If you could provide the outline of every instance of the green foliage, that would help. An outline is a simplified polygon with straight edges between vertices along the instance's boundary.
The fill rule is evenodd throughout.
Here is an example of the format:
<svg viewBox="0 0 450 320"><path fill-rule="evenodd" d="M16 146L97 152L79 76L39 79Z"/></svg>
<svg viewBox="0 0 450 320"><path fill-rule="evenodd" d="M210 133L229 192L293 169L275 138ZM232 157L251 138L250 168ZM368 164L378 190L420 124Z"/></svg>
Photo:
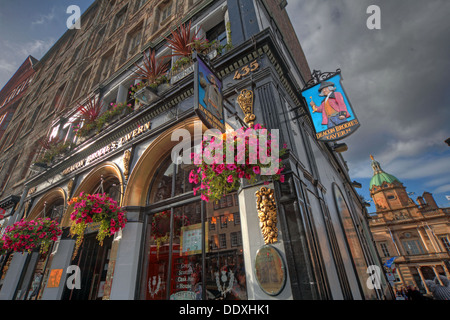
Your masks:
<svg viewBox="0 0 450 320"><path fill-rule="evenodd" d="M105 126L114 121L118 119L119 115L132 113L133 109L131 104L123 103L115 104L111 102L111 108L104 112L99 116L95 120L83 123L82 128L76 127L76 135L79 137L84 137L88 136L96 130L96 133L99 133Z"/></svg>
<svg viewBox="0 0 450 320"><path fill-rule="evenodd" d="M61 142L52 146L47 150L45 152L36 162L44 163L48 165L49 164L50 164L54 161L57 156L65 154L67 151L73 147L73 143L69 142Z"/></svg>

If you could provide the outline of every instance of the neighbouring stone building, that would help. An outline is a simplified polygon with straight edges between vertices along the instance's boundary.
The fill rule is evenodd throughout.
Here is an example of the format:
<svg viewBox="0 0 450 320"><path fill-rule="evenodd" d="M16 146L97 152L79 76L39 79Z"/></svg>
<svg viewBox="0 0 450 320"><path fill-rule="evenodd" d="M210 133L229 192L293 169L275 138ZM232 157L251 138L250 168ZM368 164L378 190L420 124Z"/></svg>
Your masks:
<svg viewBox="0 0 450 320"><path fill-rule="evenodd" d="M19 107L24 104L24 97L29 93L28 89L32 83L35 73L35 66L37 61L33 56L28 56L27 58L5 85L0 92L0 149L3 154L7 154L12 157L11 161L6 161L7 157L4 157L5 161L0 162L0 191L3 195L0 198L0 228L4 228L13 214L16 207L20 199L16 194L5 191L7 185L16 183L8 180L10 176L5 173L14 170L15 164L13 160L17 154L11 154L9 150L14 148L15 141L21 138L23 132L19 130L15 127L15 120L19 115L21 111ZM28 171L25 166L17 170L21 178L24 178Z"/></svg>
<svg viewBox="0 0 450 320"><path fill-rule="evenodd" d="M368 227L366 209L352 185L345 160L330 144L317 141L310 120L302 110L307 110L300 91L312 77L309 67L286 11L286 1L247 0L146 0L133 1L96 0L81 16L81 29L68 30L35 66L36 75L7 132L18 132L18 137L8 151L0 154L0 164L10 169L1 172L0 179L7 179L0 198L16 196L17 206L9 225L23 218L29 220L41 217L50 217L59 221L64 232L48 253L8 253L2 256L3 283L0 292L0 299L77 299L84 300L107 299L337 299L391 299L391 292L384 275L378 288L367 287L367 267L381 264ZM172 162L171 151L178 141L173 141L172 134L181 128L196 137L205 130L196 111L197 83L202 84L196 61L176 57L167 39L182 26L209 42L208 50L196 53L220 78L225 124L228 131L243 126L247 115L237 99L244 91L251 92L254 120L269 129L279 129L281 141L287 143L288 151L283 157L286 182L272 181L266 187L274 191L277 209L278 241L268 246L264 241L257 212L255 192L264 186L262 182L247 184L218 201L204 203L189 182L190 164ZM95 237L98 225L89 226L78 251L74 255L75 241L69 233L73 208L68 201L81 193L105 192L118 201L126 212L126 227L99 245ZM152 87L137 88L136 72L152 63L150 52L168 64L170 72ZM120 113L96 123L90 130L79 106L86 108L97 100L103 103L101 114L122 108ZM67 286L70 266L78 266L80 270L80 289Z"/></svg>
<svg viewBox="0 0 450 320"><path fill-rule="evenodd" d="M438 284L443 285L442 277L450 279L449 267L450 251L450 224L450 208L442 208L438 207L431 193L425 192L417 198L417 203L410 198L403 183L394 176L382 170L379 162L372 158L372 165L374 174L370 182L370 193L376 207L376 214L372 215L369 221L370 228L380 256L384 263L393 264L385 271L393 274L393 286L398 289L410 286L419 288L423 293L431 294L430 289L426 284L427 280L434 281Z"/></svg>

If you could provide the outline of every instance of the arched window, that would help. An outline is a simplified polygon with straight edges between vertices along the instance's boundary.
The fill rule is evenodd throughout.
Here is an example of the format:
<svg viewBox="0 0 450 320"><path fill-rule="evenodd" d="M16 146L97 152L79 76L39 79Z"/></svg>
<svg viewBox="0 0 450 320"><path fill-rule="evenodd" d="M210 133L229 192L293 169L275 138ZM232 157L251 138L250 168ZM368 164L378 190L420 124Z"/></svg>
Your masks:
<svg viewBox="0 0 450 320"><path fill-rule="evenodd" d="M173 196L178 196L192 191L194 186L189 181L189 173L195 166L191 164L183 164L175 165L172 161L170 156L163 161L163 163L156 173L154 182L150 191L149 203L155 203L172 197ZM174 191L172 195L172 189L174 186Z"/></svg>
<svg viewBox="0 0 450 320"><path fill-rule="evenodd" d="M333 191L336 205L339 215L341 223L346 239L349 250L352 257L354 266L361 283L366 283L367 277L366 271L368 267L358 234L350 210L340 189L336 184L333 184ZM365 286L361 286L366 299L372 299L376 297L374 290L370 290Z"/></svg>
<svg viewBox="0 0 450 320"><path fill-rule="evenodd" d="M194 165L174 164L168 156L156 171L149 190L145 248L140 289L140 298L150 300L173 299L190 299L194 300L209 299L247 299L247 294L239 209L238 198L235 193L225 196L227 206L215 207L213 202L206 203L201 201L199 196L192 193L193 186L189 181L189 173Z"/></svg>

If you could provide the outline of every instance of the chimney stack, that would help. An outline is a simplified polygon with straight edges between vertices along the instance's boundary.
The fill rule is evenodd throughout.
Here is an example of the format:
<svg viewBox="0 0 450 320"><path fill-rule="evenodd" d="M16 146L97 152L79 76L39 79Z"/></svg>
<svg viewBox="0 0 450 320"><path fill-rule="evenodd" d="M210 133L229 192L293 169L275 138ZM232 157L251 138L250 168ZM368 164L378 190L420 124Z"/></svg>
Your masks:
<svg viewBox="0 0 450 320"><path fill-rule="evenodd" d="M423 195L422 195L426 202L429 206L429 207L433 209L437 209L438 207L434 199L434 198L431 193L428 192L424 192Z"/></svg>

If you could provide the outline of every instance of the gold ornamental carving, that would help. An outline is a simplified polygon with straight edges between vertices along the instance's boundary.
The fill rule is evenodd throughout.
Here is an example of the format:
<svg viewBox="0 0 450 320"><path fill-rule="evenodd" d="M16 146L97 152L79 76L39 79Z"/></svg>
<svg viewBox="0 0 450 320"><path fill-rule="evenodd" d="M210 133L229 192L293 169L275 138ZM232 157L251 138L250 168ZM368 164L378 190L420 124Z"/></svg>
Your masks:
<svg viewBox="0 0 450 320"><path fill-rule="evenodd" d="M23 217L26 218L28 214L28 212L31 202L31 200L29 200L25 203L24 208Z"/></svg>
<svg viewBox="0 0 450 320"><path fill-rule="evenodd" d="M254 124L255 116L253 113L253 91L245 89L243 89L237 99L238 103L245 115L244 122L246 123L252 128Z"/></svg>
<svg viewBox="0 0 450 320"><path fill-rule="evenodd" d="M259 220L260 220L260 227L264 238L265 244L269 244L277 242L278 235L277 222L277 213L276 204L274 196L274 190L266 187L260 187L262 188L255 193Z"/></svg>
<svg viewBox="0 0 450 320"><path fill-rule="evenodd" d="M131 156L131 151L129 150L125 150L123 157L124 173L125 179L128 180L129 174L129 167Z"/></svg>
<svg viewBox="0 0 450 320"><path fill-rule="evenodd" d="M74 179L70 179L72 180L69 180L67 187L68 195L66 195L70 198L71 196L74 184Z"/></svg>

